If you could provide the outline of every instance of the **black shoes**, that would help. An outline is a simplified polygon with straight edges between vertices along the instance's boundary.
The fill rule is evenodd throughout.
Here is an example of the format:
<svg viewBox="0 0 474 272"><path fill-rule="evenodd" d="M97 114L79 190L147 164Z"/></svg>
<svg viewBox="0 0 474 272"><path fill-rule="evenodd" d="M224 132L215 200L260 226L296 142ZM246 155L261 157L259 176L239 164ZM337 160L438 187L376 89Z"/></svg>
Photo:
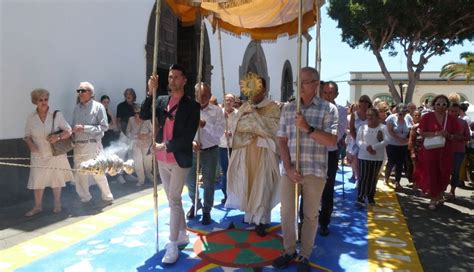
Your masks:
<svg viewBox="0 0 474 272"><path fill-rule="evenodd" d="M193 204L186 214L186 217L189 221L189 219L193 219L195 216L195 210L194 212L195 207ZM199 201L198 205L198 209L197 210L201 209L202 207L202 205Z"/></svg>
<svg viewBox="0 0 474 272"><path fill-rule="evenodd" d="M257 233L258 236L262 237L266 236L267 232L266 234L266 225L264 224L260 224L258 225L257 225L255 229Z"/></svg>
<svg viewBox="0 0 474 272"><path fill-rule="evenodd" d="M309 260L306 258L301 256L298 261L297 267L297 271L300 272L308 272L310 271Z"/></svg>
<svg viewBox="0 0 474 272"><path fill-rule="evenodd" d="M277 258L272 262L272 266L277 269L283 269L287 267L290 262L294 260L297 256L297 253L295 252L292 254L288 254L284 253L284 254Z"/></svg>
<svg viewBox="0 0 474 272"><path fill-rule="evenodd" d="M212 219L211 218L210 213L203 212L202 222L201 220L202 225L208 225L212 223Z"/></svg>
<svg viewBox="0 0 474 272"><path fill-rule="evenodd" d="M328 236L329 234L329 230L328 226L326 226L320 225L320 227L319 232L321 236Z"/></svg>

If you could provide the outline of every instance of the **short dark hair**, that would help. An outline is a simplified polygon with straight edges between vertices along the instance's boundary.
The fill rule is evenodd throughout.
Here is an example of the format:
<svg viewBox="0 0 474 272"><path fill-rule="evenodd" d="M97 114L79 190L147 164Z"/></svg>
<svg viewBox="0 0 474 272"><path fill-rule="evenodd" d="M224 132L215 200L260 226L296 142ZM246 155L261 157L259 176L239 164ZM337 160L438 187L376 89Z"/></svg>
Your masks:
<svg viewBox="0 0 474 272"><path fill-rule="evenodd" d="M110 100L110 97L107 95L102 95L100 99L101 102L106 99Z"/></svg>
<svg viewBox="0 0 474 272"><path fill-rule="evenodd" d="M441 94L436 96L432 99L431 104L433 106L434 106L437 100L440 99L445 99L447 102L447 107L450 107L450 101L447 96Z"/></svg>
<svg viewBox="0 0 474 272"><path fill-rule="evenodd" d="M172 64L169 69L170 70L176 70L181 71L182 75L185 77L187 77L185 68L182 65L178 64Z"/></svg>
<svg viewBox="0 0 474 272"><path fill-rule="evenodd" d="M322 88L323 87L326 85L332 85L335 89L336 94L338 94L338 86L336 82L332 81L321 81L320 83Z"/></svg>
<svg viewBox="0 0 474 272"><path fill-rule="evenodd" d="M464 101L464 103L463 101L460 105L460 109L464 112L465 112L467 111L469 107L469 103Z"/></svg>

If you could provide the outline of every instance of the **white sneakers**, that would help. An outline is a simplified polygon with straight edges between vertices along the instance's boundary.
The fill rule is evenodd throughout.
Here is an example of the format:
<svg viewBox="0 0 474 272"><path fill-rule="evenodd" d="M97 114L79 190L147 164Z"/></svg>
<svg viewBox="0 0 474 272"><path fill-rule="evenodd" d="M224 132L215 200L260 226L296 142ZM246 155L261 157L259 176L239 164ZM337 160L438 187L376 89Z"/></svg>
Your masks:
<svg viewBox="0 0 474 272"><path fill-rule="evenodd" d="M162 263L165 264L172 264L176 262L179 256L179 252L178 247L179 246L185 245L189 243L189 237L186 231L185 230L179 232L178 240L175 242L170 241L166 246L166 251L164 256L162 259Z"/></svg>
<svg viewBox="0 0 474 272"><path fill-rule="evenodd" d="M178 250L177 243L176 242L172 242L170 241L166 246L166 251L164 256L162 259L162 263L165 264L172 264L176 262L179 256L179 252Z"/></svg>

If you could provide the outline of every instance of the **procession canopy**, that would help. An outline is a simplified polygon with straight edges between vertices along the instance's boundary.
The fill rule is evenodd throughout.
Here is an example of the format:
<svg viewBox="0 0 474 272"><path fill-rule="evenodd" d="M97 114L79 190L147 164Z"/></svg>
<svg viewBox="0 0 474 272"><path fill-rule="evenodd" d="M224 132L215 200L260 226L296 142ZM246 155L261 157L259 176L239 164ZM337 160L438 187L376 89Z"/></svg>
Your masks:
<svg viewBox="0 0 474 272"><path fill-rule="evenodd" d="M298 4L299 0L229 0L225 1L219 0L166 0L173 11L181 21L183 23L194 23L199 12L208 17L214 28L218 25L225 31L234 35L248 35L255 40L275 40L280 36L284 35L293 36L298 33ZM324 4L324 0L303 0L303 32L305 32L316 23L317 17L317 9Z"/></svg>

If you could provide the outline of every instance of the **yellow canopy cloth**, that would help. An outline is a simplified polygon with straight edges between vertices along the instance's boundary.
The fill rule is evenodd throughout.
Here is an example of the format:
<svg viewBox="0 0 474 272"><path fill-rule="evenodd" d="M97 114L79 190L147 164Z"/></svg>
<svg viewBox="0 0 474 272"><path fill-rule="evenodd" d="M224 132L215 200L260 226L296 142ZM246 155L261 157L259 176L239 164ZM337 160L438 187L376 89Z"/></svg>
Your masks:
<svg viewBox="0 0 474 272"><path fill-rule="evenodd" d="M175 0L166 0L168 4L180 20L184 23L194 23L198 12L200 12L204 15L212 15L208 18L215 27L217 23L223 29L236 35L249 34L253 40L274 40L283 35L287 35L291 36L297 34L298 30L298 0L229 0L224 3L217 1L202 1L199 6L188 4L189 1ZM321 7L325 0L303 0L303 32L315 24L317 18L316 9L317 5Z"/></svg>

